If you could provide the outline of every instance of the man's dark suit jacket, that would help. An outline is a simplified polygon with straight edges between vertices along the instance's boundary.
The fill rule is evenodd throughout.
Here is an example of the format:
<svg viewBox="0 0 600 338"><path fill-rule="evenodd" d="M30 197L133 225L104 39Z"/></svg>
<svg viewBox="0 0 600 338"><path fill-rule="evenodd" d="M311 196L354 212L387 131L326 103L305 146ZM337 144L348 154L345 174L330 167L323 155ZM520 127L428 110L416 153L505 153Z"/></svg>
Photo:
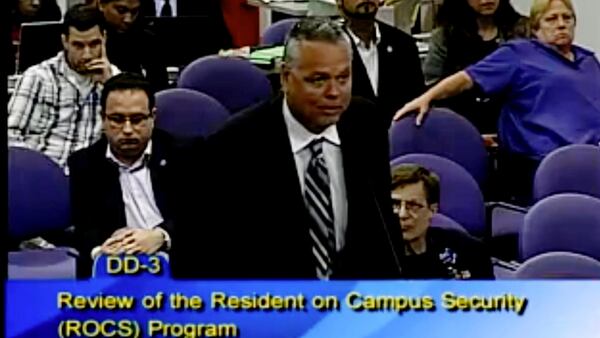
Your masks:
<svg viewBox="0 0 600 338"><path fill-rule="evenodd" d="M79 252L79 257L77 261L77 278L87 278L91 275L92 261L90 254L93 248L100 245L106 240L118 229L126 226L125 208L119 178L119 170L117 165L106 157L107 141L104 137L91 146L76 152L70 156L68 162L70 179L72 222L75 227L76 245ZM165 222L161 226L171 235L173 228L172 223L174 188L174 182L176 163L176 148L170 136L158 130L154 130L152 138L152 153L148 164L151 174L151 178L155 201Z"/></svg>
<svg viewBox="0 0 600 338"><path fill-rule="evenodd" d="M352 65L353 73L353 95L363 97L372 101L378 105L377 114L383 114L383 123L389 126L396 111L406 103L422 94L425 88L421 65L415 40L409 35L400 30L381 22L378 22L381 35L381 40L377 47L379 60L379 73L378 96L376 97L361 57L353 41L353 61Z"/></svg>
<svg viewBox="0 0 600 338"><path fill-rule="evenodd" d="M220 0L175 0L177 3L177 16L187 16L220 15ZM147 17L157 16L154 0L142 0L141 5L141 12L142 16ZM174 0L169 0L172 4Z"/></svg>
<svg viewBox="0 0 600 338"><path fill-rule="evenodd" d="M178 249L188 249L172 257L173 272L176 277L193 278L316 279L316 274L312 256L308 222L310 217L306 209L293 155L282 111L282 96L237 114L219 131L207 140L206 177L202 187L192 188L195 192L204 191L207 198L202 202L188 200L192 204L184 209L193 213L187 218L185 226L178 224ZM388 159L387 132L370 117L374 107L372 103L359 99L353 101L337 125L341 143L348 207L346 245L335 260L333 279L398 278L399 272L386 229L392 238L401 238L398 222L392 223L390 192L390 171ZM194 211L194 207L204 206L202 213ZM194 216L206 215L204 223Z"/></svg>
<svg viewBox="0 0 600 338"><path fill-rule="evenodd" d="M107 56L111 63L118 67L121 71L133 72L139 74L144 75L152 85L154 91L159 91L168 87L168 78L165 52L161 46L161 41L153 32L148 29L144 28L142 22L139 22L128 31L121 33L109 28L107 30L107 44L106 46Z"/></svg>

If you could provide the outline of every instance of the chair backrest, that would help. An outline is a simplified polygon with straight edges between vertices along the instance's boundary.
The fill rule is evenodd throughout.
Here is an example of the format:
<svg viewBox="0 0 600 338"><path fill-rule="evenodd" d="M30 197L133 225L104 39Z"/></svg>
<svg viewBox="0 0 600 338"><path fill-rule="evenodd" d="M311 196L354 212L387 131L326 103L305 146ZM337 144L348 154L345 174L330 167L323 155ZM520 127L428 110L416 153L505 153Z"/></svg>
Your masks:
<svg viewBox="0 0 600 338"><path fill-rule="evenodd" d="M8 201L9 223L9 235L12 239L21 240L31 238L49 231L65 229L70 226L70 205L69 182L60 166L43 154L33 150L19 147L9 147L8 166Z"/></svg>
<svg viewBox="0 0 600 338"><path fill-rule="evenodd" d="M292 28L300 19L294 18L286 18L288 19L283 19L276 22L267 27L262 37L261 41L263 45L283 45L285 42L288 35Z"/></svg>
<svg viewBox="0 0 600 338"><path fill-rule="evenodd" d="M187 88L205 93L214 98L226 107L231 113L235 113L243 109L270 98L272 93L272 87L265 73L253 65L247 60L231 57L222 57L211 55L196 60L186 67L181 74L178 81L178 87L183 88Z"/></svg>
<svg viewBox="0 0 600 338"><path fill-rule="evenodd" d="M520 266L516 271L515 275L516 279L600 279L600 262L590 257L584 255L568 252L548 252L536 256L529 259Z"/></svg>
<svg viewBox="0 0 600 338"><path fill-rule="evenodd" d="M585 195L572 193L564 193L550 196L535 204L526 214L523 227L519 237L520 241L521 257L525 260L542 253L556 251L565 251L579 253L600 260L600 199Z"/></svg>
<svg viewBox="0 0 600 338"><path fill-rule="evenodd" d="M227 109L215 99L203 93L189 89L181 88L174 88L161 91L156 94L156 103L157 109L156 124L156 128L163 130L178 138L187 139L201 136L205 137L211 134L220 128L226 121L230 115Z"/></svg>
<svg viewBox="0 0 600 338"><path fill-rule="evenodd" d="M478 130L465 118L445 108L432 108L424 120L422 125L418 127L415 124L415 115L413 114L394 122L390 130L390 145L391 159L411 153L426 153L433 154L450 159L462 166L472 175L481 187L485 183L488 173L488 157L484 142Z"/></svg>
<svg viewBox="0 0 600 338"><path fill-rule="evenodd" d="M537 201L554 194L571 192L589 195L600 198L600 147L592 145L576 144L559 148L552 152L545 157L540 164L535 174L533 191L534 199Z"/></svg>
<svg viewBox="0 0 600 338"><path fill-rule="evenodd" d="M458 223L452 219L442 214L438 213L437 213L433 215L431 222L431 227L441 228L444 229L455 230L459 231L463 233L468 233L466 229Z"/></svg>
<svg viewBox="0 0 600 338"><path fill-rule="evenodd" d="M420 165L432 171L438 175L440 179L440 199L439 212L449 217L464 227L472 236L479 237L486 235L484 199L477 183L471 175L462 167L456 163L448 159L432 154L409 154L394 159L391 163L392 168L398 165L411 163Z"/></svg>

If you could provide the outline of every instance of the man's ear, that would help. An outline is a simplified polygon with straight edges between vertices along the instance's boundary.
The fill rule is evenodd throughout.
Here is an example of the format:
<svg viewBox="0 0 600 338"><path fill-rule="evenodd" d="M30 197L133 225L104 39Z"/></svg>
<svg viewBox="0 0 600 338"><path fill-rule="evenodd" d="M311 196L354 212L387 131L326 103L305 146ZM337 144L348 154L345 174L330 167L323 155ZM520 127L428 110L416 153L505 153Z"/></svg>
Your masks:
<svg viewBox="0 0 600 338"><path fill-rule="evenodd" d="M281 65L280 78L281 89L285 94L287 86L287 81L289 77L290 73L290 71L288 66L286 63L282 63Z"/></svg>
<svg viewBox="0 0 600 338"><path fill-rule="evenodd" d="M155 106L151 111L151 115L153 118L157 118L156 117L157 108Z"/></svg>
<svg viewBox="0 0 600 338"><path fill-rule="evenodd" d="M431 204L429 208L430 208L430 209L433 213L437 213L439 208L439 204L438 203L435 203Z"/></svg>
<svg viewBox="0 0 600 338"><path fill-rule="evenodd" d="M61 34L61 39L64 51L65 50L69 49L68 48L68 38L65 34Z"/></svg>

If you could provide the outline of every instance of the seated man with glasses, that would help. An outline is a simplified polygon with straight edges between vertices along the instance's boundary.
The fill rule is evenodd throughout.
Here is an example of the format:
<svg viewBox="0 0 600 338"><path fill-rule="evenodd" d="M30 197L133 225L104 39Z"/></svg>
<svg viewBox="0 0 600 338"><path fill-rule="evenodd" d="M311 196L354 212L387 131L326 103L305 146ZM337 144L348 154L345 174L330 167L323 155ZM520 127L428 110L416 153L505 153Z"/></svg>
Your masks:
<svg viewBox="0 0 600 338"><path fill-rule="evenodd" d="M150 83L141 76L133 73L123 73L106 81L101 98L103 137L96 143L71 155L68 160L71 186L71 206L79 256L77 267L78 278L90 277L93 259L100 254L150 254L170 248L170 234L172 230L173 198L175 147L171 137L158 130L153 130L155 117L154 98Z"/></svg>
<svg viewBox="0 0 600 338"><path fill-rule="evenodd" d="M393 209L398 218L402 231L404 246L398 252L404 252L403 277L411 279L494 279L490 257L477 239L470 237L467 233L454 230L431 227L432 216L437 212L438 208L440 192L439 178L435 174L420 166L406 163L395 168L392 173L392 197Z"/></svg>

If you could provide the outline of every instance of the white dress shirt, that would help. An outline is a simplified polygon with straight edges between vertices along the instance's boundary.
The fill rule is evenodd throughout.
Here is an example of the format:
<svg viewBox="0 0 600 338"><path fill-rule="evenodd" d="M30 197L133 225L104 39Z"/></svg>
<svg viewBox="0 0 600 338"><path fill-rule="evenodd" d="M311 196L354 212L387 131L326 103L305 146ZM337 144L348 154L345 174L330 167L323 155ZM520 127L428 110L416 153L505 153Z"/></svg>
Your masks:
<svg viewBox="0 0 600 338"><path fill-rule="evenodd" d="M163 7L166 2L165 0L154 0L156 13L156 16L159 17ZM177 16L177 0L169 0L170 5L172 10L172 16L175 17ZM202 0L194 0L197 1L204 1Z"/></svg>
<svg viewBox="0 0 600 338"><path fill-rule="evenodd" d="M148 160L152 152L152 140L149 141L143 154L133 165L128 165L118 160L107 145L106 157L118 165L119 171L119 179L122 192L122 196L125 208L126 224L127 228L137 228L150 230L155 228L162 223L164 220L156 204L150 174L150 170L147 166ZM170 247L170 236L164 229L159 228L164 237L167 249ZM92 257L95 258L100 252L100 247L97 247L92 250Z"/></svg>
<svg viewBox="0 0 600 338"><path fill-rule="evenodd" d="M345 243L345 235L347 227L347 203L345 182L341 148L341 144L336 126L332 125L318 135L308 131L292 114L284 98L283 107L283 113L296 165L297 173L303 195L305 186L304 178L312 155L308 146L314 139L323 138L323 152L329 175L336 239L336 250L340 251L343 247Z"/></svg>
<svg viewBox="0 0 600 338"><path fill-rule="evenodd" d="M124 164L115 157L109 146L107 146L106 157L116 163L119 168L119 178L125 210L127 226L133 228L152 229L164 221L157 206L155 201L150 173L147 162L151 154L152 141L150 139L143 154L136 162L131 165Z"/></svg>
<svg viewBox="0 0 600 338"><path fill-rule="evenodd" d="M377 46L381 40L381 34L377 23L375 23L375 43L371 42L368 47L359 37L355 35L350 28L347 29L348 35L356 46L364 66L367 72L371 85L376 96L378 95L379 71L379 63Z"/></svg>

